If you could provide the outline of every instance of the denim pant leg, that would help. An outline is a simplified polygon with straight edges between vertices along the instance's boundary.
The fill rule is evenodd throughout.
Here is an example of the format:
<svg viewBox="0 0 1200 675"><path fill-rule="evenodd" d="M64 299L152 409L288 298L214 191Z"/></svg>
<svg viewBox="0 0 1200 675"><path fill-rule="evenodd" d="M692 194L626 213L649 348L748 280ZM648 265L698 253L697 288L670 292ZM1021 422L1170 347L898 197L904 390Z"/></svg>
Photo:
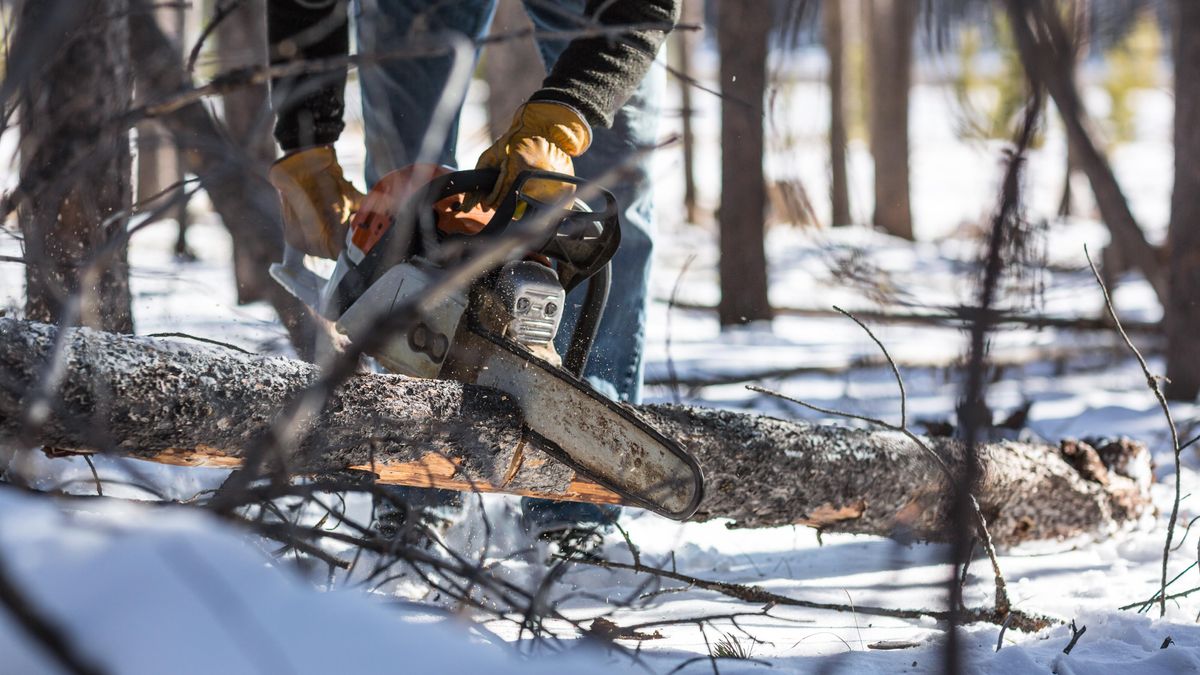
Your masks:
<svg viewBox="0 0 1200 675"><path fill-rule="evenodd" d="M367 185L372 185L387 172L416 161L436 107L446 87L453 61L450 56L389 59L365 66L359 70L365 131ZM409 37L424 32L455 31L474 41L485 34L494 14L496 0L355 0L356 35L360 54L381 53L402 48ZM461 493L447 490L397 487L390 491L417 509L455 507L461 504ZM455 147L457 142L458 116L457 112L435 162L456 167ZM465 95L465 90L449 94L458 97L458 110Z"/></svg>
<svg viewBox="0 0 1200 675"><path fill-rule="evenodd" d="M615 399L635 403L641 400L645 330L649 276L652 248L653 210L650 180L651 154L644 151L657 141L659 112L658 102L665 84L665 69L655 64L627 103L617 112L612 128L593 128L593 141L588 151L575 161L576 175L601 184L612 192L621 208L622 242L614 258L610 296L588 364L585 375L598 390ZM526 0L525 7L538 31L549 33L580 28L584 0ZM558 349L564 354L586 290L581 287L568 298L568 310L558 336ZM569 40L548 38L539 41L538 47L549 69L565 48ZM597 200L594 208L602 207L602 200Z"/></svg>
<svg viewBox="0 0 1200 675"><path fill-rule="evenodd" d="M617 112L612 129L594 128L591 148L575 162L576 175L601 184L613 193L621 209L622 241L612 263L612 282L610 295L584 375L596 389L613 399L637 403L641 401L645 331L653 230L652 195L650 182L651 154L645 151L657 141L660 96L665 84L665 69L655 64L628 102ZM526 498L521 501L526 519L535 525L550 526L560 523L606 523L617 519L618 507L558 502ZM536 28L543 33L578 28L584 7L584 0L526 0L525 6ZM556 345L564 354L583 302L585 289L581 287L571 294ZM544 39L537 44L548 70L566 46L567 40Z"/></svg>
<svg viewBox="0 0 1200 675"><path fill-rule="evenodd" d="M366 143L366 177L369 187L389 171L415 162L437 106L451 72L453 56L441 55L397 58L364 65L359 69ZM359 54L382 53L401 49L416 36L453 31L475 42L485 34L494 15L497 0L356 0L356 33ZM441 145L441 153L431 161L457 167L455 151L458 133L458 112L466 93L465 88L447 95L456 96L455 116Z"/></svg>

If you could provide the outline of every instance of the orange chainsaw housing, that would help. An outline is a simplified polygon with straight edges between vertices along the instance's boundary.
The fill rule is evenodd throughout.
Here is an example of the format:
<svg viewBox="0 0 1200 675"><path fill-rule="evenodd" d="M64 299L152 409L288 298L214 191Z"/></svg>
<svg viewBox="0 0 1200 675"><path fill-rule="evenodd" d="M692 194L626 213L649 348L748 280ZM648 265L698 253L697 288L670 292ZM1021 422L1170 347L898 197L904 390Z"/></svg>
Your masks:
<svg viewBox="0 0 1200 675"><path fill-rule="evenodd" d="M414 164L390 172L380 179L365 197L351 222L347 243L352 257L361 259L383 238L398 211L422 188L434 178L454 171L442 165ZM493 211L477 206L468 211L461 211L463 195L455 195L434 203L437 229L446 234L474 235L481 231L492 218Z"/></svg>

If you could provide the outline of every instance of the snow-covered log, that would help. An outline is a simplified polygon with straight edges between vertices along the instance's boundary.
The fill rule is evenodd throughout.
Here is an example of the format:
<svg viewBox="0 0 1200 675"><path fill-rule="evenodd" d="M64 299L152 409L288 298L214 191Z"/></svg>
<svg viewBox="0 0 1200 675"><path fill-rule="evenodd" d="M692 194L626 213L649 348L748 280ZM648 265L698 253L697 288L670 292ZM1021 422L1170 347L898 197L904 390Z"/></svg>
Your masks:
<svg viewBox="0 0 1200 675"><path fill-rule="evenodd" d="M57 359L49 363L58 332L55 326L0 318L0 441L9 446L104 452L164 463L234 467L263 444L283 406L319 378L316 366L286 359L249 356L225 348L69 329ZM803 524L831 531L900 535L932 540L944 538L947 495L941 471L922 449L902 434L803 424L743 413L665 406L639 407L648 421L682 442L698 458L706 474L706 496L695 519L728 518L743 526ZM616 501L616 495L579 477L547 456L527 432L515 403L499 393L479 386L360 373L334 391L324 409L300 421L287 445L286 467L294 473L316 473L353 467L374 471L383 482L597 501ZM1050 446L1001 441L980 449L983 471L977 497L998 543L1106 532L1141 515L1149 506L1149 452L1134 442L1113 442L1096 449L1077 441ZM931 447L953 466L962 449L951 439L927 439Z"/></svg>

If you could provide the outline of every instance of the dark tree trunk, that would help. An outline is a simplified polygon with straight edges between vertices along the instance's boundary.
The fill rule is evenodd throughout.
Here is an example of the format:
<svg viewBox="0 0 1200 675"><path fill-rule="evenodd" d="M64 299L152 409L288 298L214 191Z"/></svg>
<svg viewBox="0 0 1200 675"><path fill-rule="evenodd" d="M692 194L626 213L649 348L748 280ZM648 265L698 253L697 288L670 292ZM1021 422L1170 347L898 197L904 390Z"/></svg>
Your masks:
<svg viewBox="0 0 1200 675"><path fill-rule="evenodd" d="M1175 179L1169 233L1170 266L1169 270L1170 298L1164 315L1167 334L1167 397L1177 400L1194 400L1200 393L1200 123L1200 48L1200 5L1193 0L1179 0L1175 3L1178 17L1175 54Z"/></svg>
<svg viewBox="0 0 1200 675"><path fill-rule="evenodd" d="M718 216L720 231L720 289L719 319L722 327L773 318L768 296L767 264L764 245L767 197L764 169L764 102L769 31L771 27L771 4L767 2L740 2L736 0L718 0L719 73L722 92L721 119L722 188Z"/></svg>
<svg viewBox="0 0 1200 675"><path fill-rule="evenodd" d="M275 158L276 150L272 133L273 115L270 107L268 85L261 83L241 87L222 95L224 112L223 120L229 136L243 151L250 171L264 176ZM242 0L220 24L216 32L218 62L222 70L252 66L265 66L268 62L268 54L265 0ZM237 285L239 304L266 299L269 289L263 287L258 268L273 261L262 259L235 237L233 244L234 269ZM272 223L263 223L261 227L274 227Z"/></svg>
<svg viewBox="0 0 1200 675"><path fill-rule="evenodd" d="M910 240L914 238L910 199L909 152L909 103L915 25L919 4L910 0L873 0L869 4L870 93L869 112L871 147L875 169L874 182L875 202L874 223L889 233Z"/></svg>
<svg viewBox="0 0 1200 675"><path fill-rule="evenodd" d="M174 141L169 132L156 122L147 121L137 125L137 139L136 150L137 156L136 189L135 197L141 211L162 211L161 218L175 218L179 228L175 249L177 255L185 256L189 254L186 244L187 210L185 203L167 204L174 196L168 188L183 178L182 163L176 151Z"/></svg>
<svg viewBox="0 0 1200 675"><path fill-rule="evenodd" d="M515 109L527 100L530 95L539 88L545 73L545 68L535 43L531 38L521 38L492 43L486 47L484 58L484 75L489 87L487 106L489 129L493 137L499 137L509 128ZM505 34L524 29L531 29L532 25L523 7L521 0L499 0L491 29L492 34Z"/></svg>
<svg viewBox="0 0 1200 675"><path fill-rule="evenodd" d="M252 357L225 350L75 329L63 338L62 376L50 417L31 435L22 425L23 393L33 386L59 335L54 326L0 318L0 444L43 444L57 449L101 451L170 464L235 467L260 445L283 407L320 375L316 367L285 359ZM752 414L671 406L637 406L643 419L679 441L696 457L706 476L705 496L694 519L730 518L743 528L799 524L829 530L944 541L951 531L947 524L951 493L934 461L910 440L896 433L796 423ZM462 490L474 489L594 502L615 502L616 495L585 480L545 454L537 438L528 433L512 400L483 386L364 373L339 386L324 409L304 418L283 458L286 470L299 474L357 468L377 473L381 482ZM1057 446L1004 442L980 446L981 477L976 495L997 544L1107 532L1150 511L1149 477L1149 452L1137 443L1119 441L1095 448L1073 441ZM962 444L949 438L925 440L953 469L963 458Z"/></svg>
<svg viewBox="0 0 1200 675"><path fill-rule="evenodd" d="M822 4L825 47L829 61L828 83L830 100L830 128L829 132L831 177L831 226L849 225L852 221L850 202L847 163L847 153L848 135L846 119L846 53L843 20L843 0L827 0Z"/></svg>
<svg viewBox="0 0 1200 675"><path fill-rule="evenodd" d="M1072 62L1071 67L1073 71L1077 70L1080 62L1085 56L1088 49L1088 37L1090 18L1090 0L1070 0L1069 9L1069 23L1068 27L1072 51ZM1063 189L1058 210L1058 215L1063 218L1071 216L1074 211L1072 183L1072 178L1079 169L1079 163L1071 146L1068 142L1065 168Z"/></svg>
<svg viewBox="0 0 1200 675"><path fill-rule="evenodd" d="M282 258L283 243L278 195L242 148L232 143L203 104L196 102L178 108L159 119L173 136L185 159L189 171L196 174L233 239L256 264L247 268L254 286L262 291L279 316L299 354L305 358L312 358L316 332L313 317L304 305L273 281L269 275L269 264ZM178 46L169 39L146 11L148 0L133 0L134 10L129 17L135 47L141 57L134 62L138 78L151 91L165 96L190 84Z"/></svg>
<svg viewBox="0 0 1200 675"><path fill-rule="evenodd" d="M1168 306L1167 276L1160 252L1149 244L1131 212L1109 163L1093 139L1092 124L1075 83L1072 50L1070 39L1054 4L1038 0L1007 0L1007 6L1016 44L1023 64L1031 80L1045 87L1062 116L1069 142L1082 171L1087 175L1101 215L1123 257L1146 277L1164 307Z"/></svg>
<svg viewBox="0 0 1200 675"><path fill-rule="evenodd" d="M53 40L59 46L21 82L20 141L22 193L18 198L18 213L26 250L26 313L31 319L75 323L121 332L133 332L125 234L131 202L131 159L128 129L114 127L110 121L128 110L132 101L126 1L90 2L74 9L80 19L63 34L48 34L43 30L64 3L47 0L26 0L19 5L14 53L36 50L35 42Z"/></svg>

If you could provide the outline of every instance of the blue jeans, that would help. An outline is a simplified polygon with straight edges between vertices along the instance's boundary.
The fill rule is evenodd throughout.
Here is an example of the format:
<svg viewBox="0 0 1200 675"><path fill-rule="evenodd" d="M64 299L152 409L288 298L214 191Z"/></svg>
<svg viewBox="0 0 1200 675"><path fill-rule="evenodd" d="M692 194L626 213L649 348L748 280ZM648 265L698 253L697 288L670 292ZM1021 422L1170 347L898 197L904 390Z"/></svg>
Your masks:
<svg viewBox="0 0 1200 675"><path fill-rule="evenodd" d="M591 148L575 162L576 174L610 189L621 208L622 241L612 263L612 285L607 306L584 374L595 389L614 399L635 403L641 400L645 330L652 245L652 194L650 184L650 148L656 142L659 112L657 106L665 81L665 69L654 66L630 99L617 113L612 128L594 128ZM442 56L388 60L360 68L367 153L367 180L370 185L386 172L416 161L436 106L449 78L452 60ZM357 0L356 25L360 53L384 52L403 46L405 36L424 32L454 31L476 42L486 34L495 12L496 0ZM585 0L525 0L525 8L539 34L579 28ZM583 301L583 286L570 295L556 346L564 354ZM538 48L548 71L568 44L568 39L539 38ZM458 167L456 154L458 117L441 144L440 156L429 160ZM525 500L526 514L542 522L546 504L530 509L530 500ZM451 92L460 107L466 91ZM560 513L569 520L587 519L567 515L565 505Z"/></svg>

